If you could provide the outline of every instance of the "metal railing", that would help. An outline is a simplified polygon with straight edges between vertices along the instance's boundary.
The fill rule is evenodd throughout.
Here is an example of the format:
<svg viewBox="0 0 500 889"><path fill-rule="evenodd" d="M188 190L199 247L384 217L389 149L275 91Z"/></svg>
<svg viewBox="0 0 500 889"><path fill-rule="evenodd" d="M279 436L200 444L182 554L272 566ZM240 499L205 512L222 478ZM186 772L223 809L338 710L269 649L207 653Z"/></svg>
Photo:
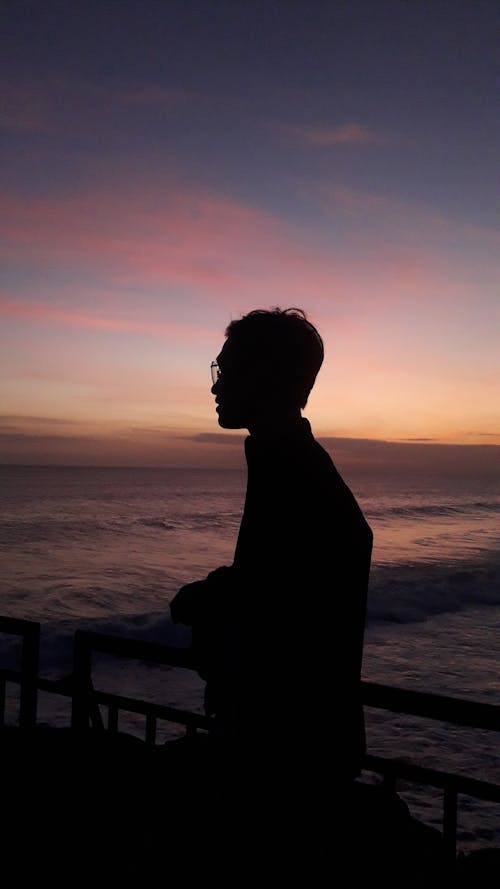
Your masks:
<svg viewBox="0 0 500 889"><path fill-rule="evenodd" d="M38 669L40 633L40 623L31 621L0 616L0 633L21 637L21 670L16 672L20 689L19 724L23 728L36 724L37 713ZM6 673L14 671L0 671L0 725L3 725L5 709L5 689Z"/></svg>
<svg viewBox="0 0 500 889"><path fill-rule="evenodd" d="M158 719L184 726L186 732L209 731L213 724L211 718L184 709L105 692L92 687L92 655L97 653L194 670L189 650L107 634L77 631L74 638L74 667L71 682L44 679L37 676L39 633L39 625L0 617L0 632L12 632L23 637L22 671L0 670L0 726L4 721L5 683L11 682L21 685L20 725L34 725L36 721L36 690L72 697L71 725L76 730L87 728L89 723L104 730L100 707L107 709L107 731L118 731L120 710L145 715L145 741L149 744L156 744ZM362 769L382 775L385 785L395 790L399 779L443 790L443 836L446 853L454 859L456 855L458 794L462 794L484 800L500 803L500 785L413 764L403 760L377 756L367 753ZM439 695L407 690L365 681L361 685L364 706L481 729L500 731L500 706Z"/></svg>

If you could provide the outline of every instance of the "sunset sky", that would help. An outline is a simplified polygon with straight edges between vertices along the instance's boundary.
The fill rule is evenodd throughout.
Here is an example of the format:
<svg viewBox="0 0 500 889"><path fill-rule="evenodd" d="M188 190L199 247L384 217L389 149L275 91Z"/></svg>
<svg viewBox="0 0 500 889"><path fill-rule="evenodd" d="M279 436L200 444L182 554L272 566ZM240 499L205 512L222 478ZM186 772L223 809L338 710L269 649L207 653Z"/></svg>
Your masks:
<svg viewBox="0 0 500 889"><path fill-rule="evenodd" d="M492 466L500 453L498 349L499 238L496 211L498 144L495 78L495 3L436 0L328 0L197 0L122 0L78 3L10 1L1 4L2 62L1 139L0 462L167 466L239 466L241 433L229 438L217 426L210 389L209 363L219 351L228 321L254 308L301 306L325 339L326 359L305 412L316 435L347 464L419 463L478 469Z"/></svg>

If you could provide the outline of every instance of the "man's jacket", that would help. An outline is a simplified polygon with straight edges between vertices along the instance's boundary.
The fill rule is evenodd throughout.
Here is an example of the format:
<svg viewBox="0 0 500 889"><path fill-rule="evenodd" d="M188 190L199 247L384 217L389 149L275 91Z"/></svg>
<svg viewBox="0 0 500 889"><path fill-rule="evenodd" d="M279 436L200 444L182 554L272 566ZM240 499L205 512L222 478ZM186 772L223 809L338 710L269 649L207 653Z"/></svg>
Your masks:
<svg viewBox="0 0 500 889"><path fill-rule="evenodd" d="M304 418L274 435L250 435L244 443L249 473L246 498L233 564L213 571L206 579L183 588L171 605L173 618L192 625L194 650L200 674L206 681L206 708L226 736L251 749L311 757L311 765L327 761L349 781L358 773L365 746L363 713L360 698L360 678L367 595L373 535L352 493L339 475L329 455L313 437L309 422Z"/></svg>

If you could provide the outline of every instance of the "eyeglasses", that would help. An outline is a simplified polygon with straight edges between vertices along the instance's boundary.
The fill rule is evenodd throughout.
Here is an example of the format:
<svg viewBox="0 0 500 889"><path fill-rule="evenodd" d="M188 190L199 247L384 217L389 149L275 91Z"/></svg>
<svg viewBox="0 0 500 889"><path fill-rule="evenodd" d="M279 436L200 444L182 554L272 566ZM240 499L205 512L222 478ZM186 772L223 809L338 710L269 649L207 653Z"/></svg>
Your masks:
<svg viewBox="0 0 500 889"><path fill-rule="evenodd" d="M210 366L211 372L212 384L215 385L220 379L221 375L221 371L219 366L216 361L212 361Z"/></svg>

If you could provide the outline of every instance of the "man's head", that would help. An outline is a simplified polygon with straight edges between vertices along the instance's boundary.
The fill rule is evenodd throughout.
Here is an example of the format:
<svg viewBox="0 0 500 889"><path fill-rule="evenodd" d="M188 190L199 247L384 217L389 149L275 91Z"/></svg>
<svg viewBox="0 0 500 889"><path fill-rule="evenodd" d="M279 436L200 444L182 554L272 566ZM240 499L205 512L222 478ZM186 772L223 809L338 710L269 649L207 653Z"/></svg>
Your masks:
<svg viewBox="0 0 500 889"><path fill-rule="evenodd" d="M271 310L255 310L230 324L226 330L226 340L217 360L220 374L211 391L216 397L219 424L225 428L249 428L255 425L294 416L305 406L323 360L324 353L322 340L316 328L308 321L304 312L295 308L283 310L276 308Z"/></svg>

